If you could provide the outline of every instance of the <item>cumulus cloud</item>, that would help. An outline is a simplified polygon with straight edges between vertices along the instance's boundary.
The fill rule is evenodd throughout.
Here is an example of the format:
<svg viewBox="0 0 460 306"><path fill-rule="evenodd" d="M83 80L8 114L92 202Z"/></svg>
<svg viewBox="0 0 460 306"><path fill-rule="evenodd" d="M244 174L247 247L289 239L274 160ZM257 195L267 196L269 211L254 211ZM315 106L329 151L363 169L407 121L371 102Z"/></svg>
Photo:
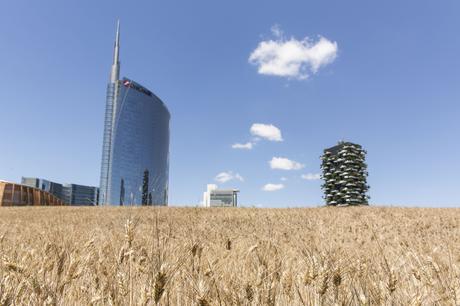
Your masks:
<svg viewBox="0 0 460 306"><path fill-rule="evenodd" d="M269 162L271 169L291 170L298 170L304 168L305 165L302 164L298 162L281 157L273 157Z"/></svg>
<svg viewBox="0 0 460 306"><path fill-rule="evenodd" d="M317 180L321 179L321 174L317 173L309 173L301 175L301 178L305 180Z"/></svg>
<svg viewBox="0 0 460 306"><path fill-rule="evenodd" d="M221 183L224 183L229 181L234 180L244 181L244 178L242 176L237 173L234 174L232 171L228 171L226 172L222 172L218 174L215 178L215 180Z"/></svg>
<svg viewBox="0 0 460 306"><path fill-rule="evenodd" d="M275 191L280 190L284 188L284 185L282 184L275 184L269 183L265 185L262 188L263 191Z"/></svg>
<svg viewBox="0 0 460 306"><path fill-rule="evenodd" d="M283 141L282 135L281 134L281 130L275 126L271 124L267 124L255 123L251 126L250 131L250 133L254 136L263 138L272 141Z"/></svg>
<svg viewBox="0 0 460 306"><path fill-rule="evenodd" d="M242 149L251 150L253 147L253 143L249 142L248 142L244 144L238 143L233 144L232 147L234 149Z"/></svg>
<svg viewBox="0 0 460 306"><path fill-rule="evenodd" d="M310 74L315 74L320 68L333 62L337 56L338 48L337 43L329 40L321 35L317 41L315 41L307 37L300 40L293 38L285 39L282 30L276 25L272 27L272 32L277 39L271 40L261 41L256 48L250 55L249 62L257 66L259 74L270 75L299 79L304 79L308 78Z"/></svg>

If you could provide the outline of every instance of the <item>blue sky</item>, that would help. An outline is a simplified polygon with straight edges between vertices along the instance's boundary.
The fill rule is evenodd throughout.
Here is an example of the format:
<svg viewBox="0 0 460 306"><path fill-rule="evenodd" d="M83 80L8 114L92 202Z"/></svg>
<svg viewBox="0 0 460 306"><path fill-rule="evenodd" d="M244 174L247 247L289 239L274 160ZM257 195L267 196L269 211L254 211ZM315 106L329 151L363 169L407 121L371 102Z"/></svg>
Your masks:
<svg viewBox="0 0 460 306"><path fill-rule="evenodd" d="M241 188L241 203L266 207L283 206L314 206L322 204L320 180L301 179L302 174L313 179L318 172L322 150L342 139L362 144L367 150L371 203L382 205L425 206L458 206L460 194L460 119L460 34L460 3L456 1L139 1L28 1L17 0L4 3L0 12L0 68L1 141L0 179L19 182L21 176L38 176L61 182L97 185L99 180L105 93L111 62L116 19L121 18L121 75L134 79L153 91L166 102L171 112L170 204L197 204L208 183L215 183L217 174L230 171L233 179L218 186ZM271 141L250 133L254 123L273 125L280 130L282 141ZM275 157L290 159L297 170L271 169L269 162ZM233 149L232 144L254 142L252 149ZM261 190L268 183L284 188L274 191ZM250 62L250 56L257 50L259 55ZM325 44L315 48L322 39Z"/></svg>

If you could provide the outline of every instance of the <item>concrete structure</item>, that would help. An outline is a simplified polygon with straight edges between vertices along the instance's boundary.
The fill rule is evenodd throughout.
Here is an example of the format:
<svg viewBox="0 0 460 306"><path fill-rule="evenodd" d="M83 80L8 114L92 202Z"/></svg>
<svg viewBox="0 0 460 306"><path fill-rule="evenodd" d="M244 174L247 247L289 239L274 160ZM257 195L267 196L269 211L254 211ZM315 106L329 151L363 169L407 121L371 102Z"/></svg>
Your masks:
<svg viewBox="0 0 460 306"><path fill-rule="evenodd" d="M368 205L369 196L366 195L369 188L366 178L368 174L365 159L366 152L360 145L348 142L340 142L335 146L324 150L321 167L323 172L322 177L324 181L322 188L324 192L324 198L327 205L337 206L352 205Z"/></svg>
<svg viewBox="0 0 460 306"><path fill-rule="evenodd" d="M107 89L106 110L105 114L100 184L100 203L115 205L168 205L169 156L169 128L170 114L164 103L148 89L128 78L119 79L120 67L119 55L120 43L120 33L118 24L115 42L113 62Z"/></svg>
<svg viewBox="0 0 460 306"><path fill-rule="evenodd" d="M48 192L41 190L37 188L14 183L2 181L0 181L0 206L28 206L32 205L37 206L60 206L65 205L64 202L54 195Z"/></svg>
<svg viewBox="0 0 460 306"><path fill-rule="evenodd" d="M67 204L75 206L86 205L97 205L99 197L99 188L91 186L87 186L75 184L62 184L54 182L44 179L40 178L28 177L22 177L21 184L28 186L37 188L50 193L54 195Z"/></svg>
<svg viewBox="0 0 460 306"><path fill-rule="evenodd" d="M217 185L211 184L207 184L207 191L203 195L203 207L237 207L238 203L237 194L240 191L236 189L229 189L225 190L217 188Z"/></svg>

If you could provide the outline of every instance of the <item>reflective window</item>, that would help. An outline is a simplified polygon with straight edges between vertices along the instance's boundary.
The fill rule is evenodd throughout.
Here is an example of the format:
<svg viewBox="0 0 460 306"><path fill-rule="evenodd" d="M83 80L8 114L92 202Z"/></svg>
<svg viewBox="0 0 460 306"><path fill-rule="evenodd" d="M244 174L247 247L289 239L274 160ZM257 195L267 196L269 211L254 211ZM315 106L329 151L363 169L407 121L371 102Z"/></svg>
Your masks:
<svg viewBox="0 0 460 306"><path fill-rule="evenodd" d="M144 194L153 205L167 205L169 166L169 124L170 116L169 112L161 100L153 94L149 95L150 91L133 82L133 87L121 86L119 90L119 98L114 106L108 105L112 102L108 96L107 110L112 111L112 107L116 109L116 114L113 127L107 121L107 112L106 116L106 128L113 130L105 132L102 164L101 171L101 198L105 189L107 193L107 202L119 206L121 198L125 205L140 205ZM147 169L149 175L148 186L144 186L144 174ZM108 178L106 182L102 182L104 175ZM123 179L123 189L121 184Z"/></svg>

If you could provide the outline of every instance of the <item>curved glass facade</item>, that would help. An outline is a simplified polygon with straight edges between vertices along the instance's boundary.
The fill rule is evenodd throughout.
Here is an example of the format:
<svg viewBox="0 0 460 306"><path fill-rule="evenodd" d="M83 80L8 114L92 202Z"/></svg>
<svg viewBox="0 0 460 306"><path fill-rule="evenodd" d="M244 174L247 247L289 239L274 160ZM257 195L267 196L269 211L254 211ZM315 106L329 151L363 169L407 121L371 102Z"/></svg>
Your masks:
<svg viewBox="0 0 460 306"><path fill-rule="evenodd" d="M167 205L168 199L169 155L169 128L170 114L163 102L149 90L131 80L124 78L119 84L117 97L114 110L115 114L110 140L111 146L109 161L107 165L107 199L103 202L114 205ZM106 115L106 124L110 125L110 120ZM104 157L102 169L104 170Z"/></svg>
<svg viewBox="0 0 460 306"><path fill-rule="evenodd" d="M110 178L110 192L109 203L122 204L139 204L166 205L168 200L169 152L169 126L170 114L163 102L150 91L136 83L125 78L120 86L114 127L112 159Z"/></svg>

